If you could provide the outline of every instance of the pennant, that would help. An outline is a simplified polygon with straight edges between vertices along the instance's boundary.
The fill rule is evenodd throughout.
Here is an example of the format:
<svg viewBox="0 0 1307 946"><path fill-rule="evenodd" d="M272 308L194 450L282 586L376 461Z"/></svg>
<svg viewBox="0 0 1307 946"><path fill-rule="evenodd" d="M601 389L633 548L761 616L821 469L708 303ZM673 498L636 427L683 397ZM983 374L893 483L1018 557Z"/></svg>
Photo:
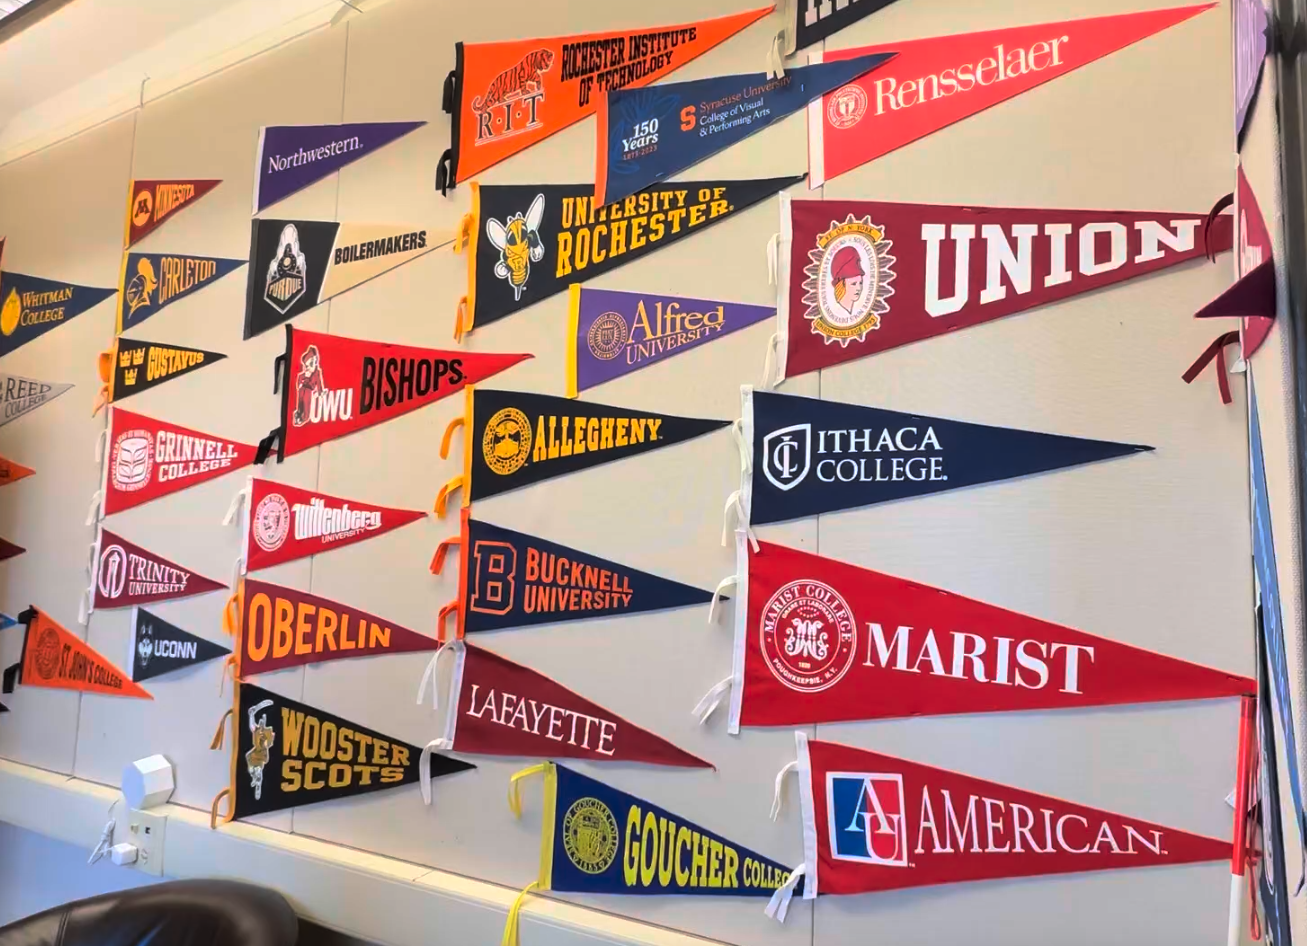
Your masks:
<svg viewBox="0 0 1307 946"><path fill-rule="evenodd" d="M426 511L379 506L258 478L251 477L247 483L248 495L243 525L242 562L245 571L254 571L367 540L427 517Z"/></svg>
<svg viewBox="0 0 1307 946"><path fill-rule="evenodd" d="M782 193L777 299L782 379L970 327L1232 248L1231 218L1216 217L1210 230L1204 228L1207 213L1093 211L971 207L865 201L791 200Z"/></svg>
<svg viewBox="0 0 1307 946"><path fill-rule="evenodd" d="M107 433L109 448L104 469L100 513L101 518L216 478L254 462L256 447L110 406Z"/></svg>
<svg viewBox="0 0 1307 946"><path fill-rule="evenodd" d="M131 648L129 658L132 680L138 682L231 654L230 649L197 636L138 607L133 609Z"/></svg>
<svg viewBox="0 0 1307 946"><path fill-rule="evenodd" d="M1236 141L1241 141L1244 129L1257 95L1268 47L1268 38L1271 28L1270 14L1261 0L1235 0L1233 7L1233 37L1235 127Z"/></svg>
<svg viewBox="0 0 1307 946"><path fill-rule="evenodd" d="M251 225L250 271L248 275L244 335L247 340L371 279L454 241L454 232L420 224L390 224L316 221L255 219Z"/></svg>
<svg viewBox="0 0 1307 946"><path fill-rule="evenodd" d="M612 713L540 673L462 640L444 646L456 653L455 690L446 718L444 738L453 751L475 754L584 759L595 762L637 762L669 766L712 768L711 764Z"/></svg>
<svg viewBox="0 0 1307 946"><path fill-rule="evenodd" d="M725 76L658 85L643 89L611 89L600 101L597 116L595 188L594 204L603 207L663 181L805 107L809 102L884 64L894 56L888 52L838 62L794 67L771 80L766 73Z"/></svg>
<svg viewBox="0 0 1307 946"><path fill-rule="evenodd" d="M268 456L275 442L278 461L325 442L389 420L446 397L534 356L527 354L476 353L425 348L353 339L286 326L287 347L274 366L274 393L280 383L282 396L281 423L259 444L259 463Z"/></svg>
<svg viewBox="0 0 1307 946"><path fill-rule="evenodd" d="M0 353L1 357L83 313L114 294L116 290L82 286L8 271L0 272Z"/></svg>
<svg viewBox="0 0 1307 946"><path fill-rule="evenodd" d="M32 469L0 456L0 486L12 484L36 472Z"/></svg>
<svg viewBox="0 0 1307 946"><path fill-rule="evenodd" d="M1271 330L1277 309L1273 246L1268 229L1254 193L1240 164L1237 170L1236 213L1238 224L1238 254L1236 259L1237 281L1196 313L1194 317L1241 317L1241 354L1246 360L1260 347ZM1228 197L1216 206L1226 202Z"/></svg>
<svg viewBox="0 0 1307 946"><path fill-rule="evenodd" d="M455 419L445 433L441 454L447 457L450 435L457 426L465 427L464 472L442 488L436 507L437 514L443 516L448 493L463 486L463 505L517 488L683 442L730 425L730 421L670 416L535 393L468 388L465 417Z"/></svg>
<svg viewBox="0 0 1307 946"><path fill-rule="evenodd" d="M25 552L26 549L4 539L0 537L0 562L17 556Z"/></svg>
<svg viewBox="0 0 1307 946"><path fill-rule="evenodd" d="M151 695L131 680L116 666L41 610L33 606L18 616L26 625L21 667L19 678L22 685L73 690L91 693L151 699Z"/></svg>
<svg viewBox="0 0 1307 946"><path fill-rule="evenodd" d="M640 30L621 30L502 42L456 44L456 66L445 79L442 108L452 116L451 147L441 155L435 185L443 192L592 113L607 89L644 86L660 79L770 13L770 6L693 23Z"/></svg>
<svg viewBox="0 0 1307 946"><path fill-rule="evenodd" d="M940 589L766 541L752 548L741 532L738 536L739 582L744 605L737 604L730 731L736 734L741 726L772 726L969 713L1018 711L1217 698L1255 693L1255 681L1048 622Z"/></svg>
<svg viewBox="0 0 1307 946"><path fill-rule="evenodd" d="M744 474L744 490L751 494L748 521L754 525L790 520L1010 479L1153 450L1151 447L990 426L803 397L756 391L744 386L742 411L745 441L751 444L752 465Z"/></svg>
<svg viewBox="0 0 1307 946"><path fill-rule="evenodd" d="M5 613L0 613L0 631L17 625L21 623L17 618Z"/></svg>
<svg viewBox="0 0 1307 946"><path fill-rule="evenodd" d="M124 253L120 275L116 335L136 326L174 302L205 287L246 264L246 260L158 253L129 253Z"/></svg>
<svg viewBox="0 0 1307 946"><path fill-rule="evenodd" d="M614 205L595 207L592 185L473 185L472 212L464 222L469 241L468 297L461 305L456 335L489 324L568 288L642 257L765 199L801 180L802 176L755 180L684 182L657 185Z"/></svg>
<svg viewBox="0 0 1307 946"><path fill-rule="evenodd" d="M1257 608L1258 696L1257 727L1258 739L1257 774L1257 809L1256 826L1262 855L1251 867L1269 935L1268 942L1271 946L1291 946L1289 899L1291 894L1287 877L1285 837L1282 822L1274 722L1265 633L1262 610Z"/></svg>
<svg viewBox="0 0 1307 946"><path fill-rule="evenodd" d="M463 509L460 539L443 543L433 562L433 573L439 573L448 544L460 545L459 625L458 634L526 627L589 618L618 616L708 603L713 598L710 592L628 567L589 553L474 519Z"/></svg>
<svg viewBox="0 0 1307 946"><path fill-rule="evenodd" d="M125 539L102 527L92 552L92 604L90 610L122 608L187 597L224 589L224 584L194 573Z"/></svg>
<svg viewBox="0 0 1307 946"><path fill-rule="evenodd" d="M851 169L1186 20L1216 5L1212 3L970 33L824 52L824 61L843 60L884 52L897 52L894 60L871 75L859 79L809 105L809 187L815 188ZM809 54L813 62L823 61L822 53Z"/></svg>
<svg viewBox="0 0 1307 946"><path fill-rule="evenodd" d="M73 383L53 383L16 375L0 373L0 427L56 398L73 387Z"/></svg>
<svg viewBox="0 0 1307 946"><path fill-rule="evenodd" d="M213 179L130 180L128 191L128 203L125 221L124 247L130 247L174 214L205 195L222 181Z"/></svg>
<svg viewBox="0 0 1307 946"><path fill-rule="evenodd" d="M796 732L805 840L805 900L821 894L849 894L969 881L1230 860L1231 843L883 754L808 738L803 732Z"/></svg>
<svg viewBox="0 0 1307 946"><path fill-rule="evenodd" d="M213 822L218 821L217 808L224 794L229 800L223 822L329 800L352 797L477 768L474 764L432 753L427 770L419 773L422 748L362 726L344 718L247 683L237 683L232 711L232 784L213 801ZM221 749L225 717L211 748Z"/></svg>
<svg viewBox="0 0 1307 946"><path fill-rule="evenodd" d="M895 0L833 0L798 0L786 6L786 16L792 18L785 26L785 40L782 52L788 56L796 51L820 42L837 32L890 5Z"/></svg>
<svg viewBox="0 0 1307 946"><path fill-rule="evenodd" d="M254 214L426 124L424 121L265 126L261 128L257 147L253 209Z"/></svg>
<svg viewBox="0 0 1307 946"><path fill-rule="evenodd" d="M224 354L180 346L158 344L140 340L117 337L108 350L100 354L98 362L99 374L103 384L96 406L97 413L101 404L111 404L172 379L212 364L225 358Z"/></svg>
<svg viewBox="0 0 1307 946"><path fill-rule="evenodd" d="M437 650L440 645L436 640L375 615L316 595L246 577L228 608L236 613L237 621L232 630L238 642L236 672L237 679L285 668L340 659Z"/></svg>
<svg viewBox="0 0 1307 946"><path fill-rule="evenodd" d="M776 316L773 307L636 292L592 288L574 284L570 289L570 323L567 356L567 395L575 398L578 393L722 337L740 329Z"/></svg>

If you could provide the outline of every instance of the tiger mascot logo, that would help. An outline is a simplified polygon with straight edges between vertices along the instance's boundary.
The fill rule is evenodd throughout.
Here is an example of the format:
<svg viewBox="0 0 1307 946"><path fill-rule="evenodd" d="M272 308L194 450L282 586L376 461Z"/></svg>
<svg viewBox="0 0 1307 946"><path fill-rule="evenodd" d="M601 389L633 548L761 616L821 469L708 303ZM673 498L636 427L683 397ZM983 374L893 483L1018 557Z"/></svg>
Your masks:
<svg viewBox="0 0 1307 946"><path fill-rule="evenodd" d="M515 301L520 301L530 275L530 263L540 261L544 255L544 246L539 233L545 206L544 194L536 196L525 215L518 213L509 216L504 223L492 218L486 221L487 238L500 252L500 257L494 268L495 275L501 279L506 279L514 292Z"/></svg>
<svg viewBox="0 0 1307 946"><path fill-rule="evenodd" d="M519 63L496 76L483 96L474 98L471 105L473 112L484 112L497 105L506 104L543 91L542 74L550 70L554 61L554 53L545 47L528 53Z"/></svg>

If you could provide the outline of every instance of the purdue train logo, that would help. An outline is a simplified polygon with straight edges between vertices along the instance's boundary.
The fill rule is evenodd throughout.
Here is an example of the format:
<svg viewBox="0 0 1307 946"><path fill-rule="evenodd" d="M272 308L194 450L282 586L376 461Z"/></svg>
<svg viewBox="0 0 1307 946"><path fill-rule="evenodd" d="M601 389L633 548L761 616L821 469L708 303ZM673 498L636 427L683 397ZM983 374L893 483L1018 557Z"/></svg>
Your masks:
<svg viewBox="0 0 1307 946"><path fill-rule="evenodd" d="M298 231L294 224L286 224L278 240L279 253L269 266L266 278L264 298L267 303L283 315L304 295L307 283L307 265L306 258L300 247Z"/></svg>
<svg viewBox="0 0 1307 946"><path fill-rule="evenodd" d="M494 268L495 276L507 280L513 290L516 302L520 300L530 275L530 263L540 262L544 255L544 246L538 231L542 221L545 203L543 193L536 195L525 216L519 212L510 216L502 223L492 218L487 220L486 231L488 239L500 252L500 257Z"/></svg>
<svg viewBox="0 0 1307 946"><path fill-rule="evenodd" d="M157 286L157 278L151 262L148 257L143 257L138 260L137 267L137 272L126 287L126 299L129 305L129 316L135 313L137 309L152 304L151 295Z"/></svg>
<svg viewBox="0 0 1307 946"><path fill-rule="evenodd" d="M512 475L526 463L531 451L532 435L530 422L524 413L512 407L502 409L494 414L487 425L483 437L483 457L488 467L494 472L501 475Z"/></svg>
<svg viewBox="0 0 1307 946"><path fill-rule="evenodd" d="M869 216L856 220L851 213L843 224L832 221L832 227L818 236L816 248L809 251L809 265L805 265L802 302L807 308L803 316L811 322L813 333L823 336L827 343L839 342L844 348L852 341L861 341L869 331L879 329L881 317L889 311L888 297L894 293L889 284L893 281L895 258L888 254L893 242L885 238L885 229L872 224Z"/></svg>
<svg viewBox="0 0 1307 946"><path fill-rule="evenodd" d="M585 873L594 875L601 874L613 863L618 848L618 832L616 820L609 807L599 800L592 797L584 797L573 803L564 816L562 830L564 850L572 864Z"/></svg>
<svg viewBox="0 0 1307 946"><path fill-rule="evenodd" d="M251 734L252 747L245 755L247 765L255 800L260 800L263 784L264 768L270 760L271 751L275 743L275 730L267 724L267 714L258 715L264 710L274 705L272 700L263 700L248 710L248 724Z"/></svg>

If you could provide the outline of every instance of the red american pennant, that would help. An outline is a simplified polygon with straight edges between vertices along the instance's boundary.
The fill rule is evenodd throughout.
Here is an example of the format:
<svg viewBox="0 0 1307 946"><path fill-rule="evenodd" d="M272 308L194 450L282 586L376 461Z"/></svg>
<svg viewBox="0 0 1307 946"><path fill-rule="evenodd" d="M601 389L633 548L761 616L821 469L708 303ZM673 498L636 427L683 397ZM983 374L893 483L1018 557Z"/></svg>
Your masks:
<svg viewBox="0 0 1307 946"><path fill-rule="evenodd" d="M224 589L224 584L194 573L125 539L102 527L92 551L92 565L91 610L121 608L186 597Z"/></svg>
<svg viewBox="0 0 1307 946"><path fill-rule="evenodd" d="M1229 697L1256 693L1254 680L1181 660L1042 620L916 582L773 543L759 542L755 552L742 534L737 537L742 601L736 600L735 650L730 732L745 726L794 725L916 716L1032 710Z"/></svg>
<svg viewBox="0 0 1307 946"><path fill-rule="evenodd" d="M257 463L268 457L274 444L278 446L278 460L322 443L389 420L460 391L529 358L531 354L499 354L441 350L361 340L303 330L287 324L287 348L274 367L276 383L282 386L281 424L260 443Z"/></svg>
<svg viewBox="0 0 1307 946"><path fill-rule="evenodd" d="M367 540L426 517L426 511L377 506L251 476L247 484L243 522L243 566L245 571L253 571Z"/></svg>
<svg viewBox="0 0 1307 946"><path fill-rule="evenodd" d="M778 311L782 379L977 325L1232 248L1231 218L1226 214L1209 219L1205 213L994 208L869 201L793 200L782 193Z"/></svg>
<svg viewBox="0 0 1307 946"><path fill-rule="evenodd" d="M443 746L465 753L543 758L574 758L595 761L628 761L670 766L711 768L711 764L678 748L662 738L623 719L538 672L463 640L445 645L430 661L417 698L421 704L427 683L434 679L436 661L446 650L456 653L451 704L446 716Z"/></svg>
<svg viewBox="0 0 1307 946"><path fill-rule="evenodd" d="M67 689L93 693L151 699L151 695L136 683L123 671L39 609L32 607L18 616L26 624L20 678L24 686ZM10 673L6 671L6 693L11 690Z"/></svg>
<svg viewBox="0 0 1307 946"><path fill-rule="evenodd" d="M437 650L438 641L365 611L301 591L246 577L224 610L224 628L238 639L234 656L237 679L274 670L337 659Z"/></svg>
<svg viewBox="0 0 1307 946"><path fill-rule="evenodd" d="M254 462L255 447L145 416L111 405L109 411L106 457L101 495L101 517L143 504L163 496L218 477Z"/></svg>
<svg viewBox="0 0 1307 946"><path fill-rule="evenodd" d="M809 61L835 61L884 52L898 52L896 59L809 105L809 183L813 189L851 169L1179 23L1217 5L1210 3L1181 7L890 43L816 54Z"/></svg>

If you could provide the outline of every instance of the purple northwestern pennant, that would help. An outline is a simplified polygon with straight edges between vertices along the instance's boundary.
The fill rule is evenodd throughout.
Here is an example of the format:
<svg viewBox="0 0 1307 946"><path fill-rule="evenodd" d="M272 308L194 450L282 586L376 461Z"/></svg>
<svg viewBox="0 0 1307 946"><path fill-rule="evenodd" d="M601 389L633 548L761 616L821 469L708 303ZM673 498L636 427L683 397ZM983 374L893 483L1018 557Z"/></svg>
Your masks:
<svg viewBox="0 0 1307 946"><path fill-rule="evenodd" d="M567 396L576 398L579 393L745 327L774 317L776 309L769 306L688 298L649 293L598 289L573 284L570 289L570 326L567 353Z"/></svg>
<svg viewBox="0 0 1307 946"><path fill-rule="evenodd" d="M337 124L265 126L261 128L257 156L253 210L255 214L280 200L424 125L424 121Z"/></svg>
<svg viewBox="0 0 1307 946"><path fill-rule="evenodd" d="M1233 15L1234 98L1236 139L1240 138L1257 93L1268 48L1267 34L1270 27L1269 13L1261 0L1235 0Z"/></svg>

